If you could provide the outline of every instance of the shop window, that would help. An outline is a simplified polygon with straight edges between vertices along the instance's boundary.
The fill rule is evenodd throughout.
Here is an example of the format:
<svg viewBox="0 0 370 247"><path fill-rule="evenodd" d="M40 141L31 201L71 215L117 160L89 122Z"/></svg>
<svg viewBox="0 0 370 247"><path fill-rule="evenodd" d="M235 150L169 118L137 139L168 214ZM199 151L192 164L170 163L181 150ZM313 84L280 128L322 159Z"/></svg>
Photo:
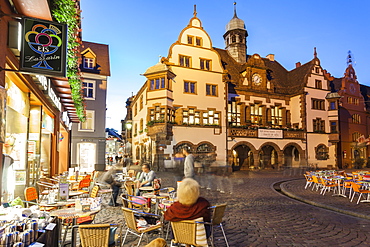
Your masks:
<svg viewBox="0 0 370 247"><path fill-rule="evenodd" d="M240 126L241 124L241 106L235 102L233 101L228 103L228 121L230 125L235 126Z"/></svg>
<svg viewBox="0 0 370 247"><path fill-rule="evenodd" d="M191 67L191 57L182 55L179 55L179 62L180 66L185 67Z"/></svg>
<svg viewBox="0 0 370 247"><path fill-rule="evenodd" d="M328 151L328 147L326 147L326 146L322 144L322 145L317 146L316 149L316 159L319 160L327 160L329 157Z"/></svg>
<svg viewBox="0 0 370 247"><path fill-rule="evenodd" d="M78 160L80 172L90 172L94 171L96 162L95 158L96 156L96 144L94 143L79 143L77 152L78 154Z"/></svg>
<svg viewBox="0 0 370 247"><path fill-rule="evenodd" d="M359 124L361 123L361 116L358 114L353 114L352 117L352 123Z"/></svg>
<svg viewBox="0 0 370 247"><path fill-rule="evenodd" d="M316 132L325 133L325 120L323 120L320 118L315 118L317 119L313 119L313 131Z"/></svg>
<svg viewBox="0 0 370 247"><path fill-rule="evenodd" d="M184 81L184 93L196 94L196 82L194 82Z"/></svg>
<svg viewBox="0 0 370 247"><path fill-rule="evenodd" d="M95 62L93 58L90 58L84 57L84 61L83 65L84 63L84 68L87 69L93 69L94 67L94 62Z"/></svg>
<svg viewBox="0 0 370 247"><path fill-rule="evenodd" d="M321 99L312 99L312 109L321 110L325 110L325 101Z"/></svg>
<svg viewBox="0 0 370 247"><path fill-rule="evenodd" d="M83 82L83 95L85 99L94 99L95 97L95 81L85 80Z"/></svg>
<svg viewBox="0 0 370 247"><path fill-rule="evenodd" d="M217 85L206 84L206 95L209 96L215 96L219 95L217 93L218 89L217 91Z"/></svg>
<svg viewBox="0 0 370 247"><path fill-rule="evenodd" d="M201 57L200 62L200 69L205 70L209 70L207 71L211 70L211 60L207 59L202 59Z"/></svg>
<svg viewBox="0 0 370 247"><path fill-rule="evenodd" d="M86 118L84 122L80 122L79 127L79 131L88 131L93 132L94 130L94 118L95 112L92 110L86 110Z"/></svg>

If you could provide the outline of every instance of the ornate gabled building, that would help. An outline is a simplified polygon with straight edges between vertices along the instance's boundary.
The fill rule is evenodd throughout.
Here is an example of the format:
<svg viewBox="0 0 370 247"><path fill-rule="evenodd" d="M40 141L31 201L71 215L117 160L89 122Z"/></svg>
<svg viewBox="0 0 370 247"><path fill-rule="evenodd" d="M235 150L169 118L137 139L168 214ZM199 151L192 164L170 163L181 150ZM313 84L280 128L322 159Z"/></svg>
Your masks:
<svg viewBox="0 0 370 247"><path fill-rule="evenodd" d="M188 25L181 32L177 41L170 47L168 56L162 58L160 62L147 70L144 74L147 80L137 94L131 98L129 108L132 118L125 118L133 123L132 135L127 139L132 141L133 161L149 161L159 168L173 166L176 155L185 145L196 155L197 166L231 167L235 170L306 166L307 163L320 167L336 167L336 152L339 139L337 133L338 117L338 97L331 93L328 74L322 67L315 51L313 59L304 65L298 63L295 69L288 71L271 54L263 58L259 54L247 55L247 31L243 20L238 18L234 8L234 16L226 26L225 39L225 49L213 48L212 43L195 12Z"/></svg>
<svg viewBox="0 0 370 247"><path fill-rule="evenodd" d="M370 156L368 145L370 143L369 139L370 129L369 125L370 121L369 108L370 110L368 98L370 94L369 87L362 85L357 81L357 77L349 53L348 58L348 65L342 78L333 78L332 83L333 90L340 96L339 107L339 112L340 120L339 124L340 140L340 144L338 147L338 163L340 168L361 168L366 159Z"/></svg>

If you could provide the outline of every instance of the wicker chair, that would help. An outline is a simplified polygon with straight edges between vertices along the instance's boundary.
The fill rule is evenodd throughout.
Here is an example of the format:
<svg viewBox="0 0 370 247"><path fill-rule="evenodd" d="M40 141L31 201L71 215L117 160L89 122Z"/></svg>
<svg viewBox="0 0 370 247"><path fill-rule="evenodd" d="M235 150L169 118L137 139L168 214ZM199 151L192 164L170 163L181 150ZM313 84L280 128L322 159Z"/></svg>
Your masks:
<svg viewBox="0 0 370 247"><path fill-rule="evenodd" d="M208 246L207 241L206 234L204 228L204 226L205 222L201 222L197 221L198 219L196 220L186 220L174 222L170 222L171 224L172 229L174 237L175 238L171 240L171 246L173 246L173 243L177 243L191 245L196 247L207 246Z"/></svg>
<svg viewBox="0 0 370 247"><path fill-rule="evenodd" d="M140 244L144 235L149 232L154 230L158 230L163 227L162 223L154 225L150 225L149 227L143 228L139 228L137 225L136 218L135 220L135 215L148 216L152 216L160 218L158 215L151 214L123 207L122 208L126 225L127 227L125 235L122 242L122 246L126 246L124 244L128 233L130 233L139 237L139 241L138 242L137 247L141 245ZM149 239L147 239L148 241L149 243Z"/></svg>
<svg viewBox="0 0 370 247"><path fill-rule="evenodd" d="M213 209L213 215L211 221L212 228L211 229L211 236L210 236L212 245L213 247L214 241L214 227L220 227L222 231L224 239L225 239L226 246L229 247L229 246L224 229L222 223L224 214L227 204L219 204L221 205L216 205L209 208Z"/></svg>
<svg viewBox="0 0 370 247"><path fill-rule="evenodd" d="M110 230L112 226L120 226L116 224L88 224L90 225L85 225L73 226L78 228L79 230L80 239L81 245L83 247L102 247L115 246L115 243L111 243L111 245L109 245L110 234ZM113 235L113 238L115 241L114 237Z"/></svg>

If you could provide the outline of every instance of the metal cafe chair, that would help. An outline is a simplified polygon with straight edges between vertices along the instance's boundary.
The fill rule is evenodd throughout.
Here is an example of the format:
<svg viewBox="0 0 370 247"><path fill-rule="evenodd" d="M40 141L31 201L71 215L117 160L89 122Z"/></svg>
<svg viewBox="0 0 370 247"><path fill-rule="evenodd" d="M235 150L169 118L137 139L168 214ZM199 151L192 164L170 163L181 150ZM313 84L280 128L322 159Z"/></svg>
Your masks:
<svg viewBox="0 0 370 247"><path fill-rule="evenodd" d="M158 223L159 224L151 225L151 224L145 227L138 227L138 225L135 218L135 215L141 216L145 217L145 216L158 218L159 221L160 217L160 216L153 214L151 214L136 210L128 208L122 207L124 217L126 226L127 227L125 235L122 242L122 246L126 246L124 244L128 233L132 234L140 238L138 242L137 247L141 245L140 244L144 235L148 237L147 234L148 233L155 230L160 230L163 226L162 222ZM147 242L149 242L149 239L147 239Z"/></svg>
<svg viewBox="0 0 370 247"><path fill-rule="evenodd" d="M212 224L211 231L211 237L210 235L212 245L213 247L214 241L214 227L220 227L222 231L225 242L227 247L229 247L229 246L224 229L222 223L224 214L227 204L219 204L221 205L216 205L209 208L212 209L213 209L213 213L211 221L211 226Z"/></svg>

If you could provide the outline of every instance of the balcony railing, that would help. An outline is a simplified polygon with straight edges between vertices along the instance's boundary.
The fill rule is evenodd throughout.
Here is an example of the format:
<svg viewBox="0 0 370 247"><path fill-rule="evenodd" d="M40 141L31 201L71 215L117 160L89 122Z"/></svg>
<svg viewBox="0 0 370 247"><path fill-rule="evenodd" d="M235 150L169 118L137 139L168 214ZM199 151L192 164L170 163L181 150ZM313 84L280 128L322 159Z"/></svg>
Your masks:
<svg viewBox="0 0 370 247"><path fill-rule="evenodd" d="M148 136L153 136L157 134L164 134L167 136L172 136L173 134L172 128L172 124L170 123L155 123L150 126L147 126L147 130Z"/></svg>
<svg viewBox="0 0 370 247"><path fill-rule="evenodd" d="M336 143L334 142L339 142L339 133L330 133L329 136L329 142Z"/></svg>

